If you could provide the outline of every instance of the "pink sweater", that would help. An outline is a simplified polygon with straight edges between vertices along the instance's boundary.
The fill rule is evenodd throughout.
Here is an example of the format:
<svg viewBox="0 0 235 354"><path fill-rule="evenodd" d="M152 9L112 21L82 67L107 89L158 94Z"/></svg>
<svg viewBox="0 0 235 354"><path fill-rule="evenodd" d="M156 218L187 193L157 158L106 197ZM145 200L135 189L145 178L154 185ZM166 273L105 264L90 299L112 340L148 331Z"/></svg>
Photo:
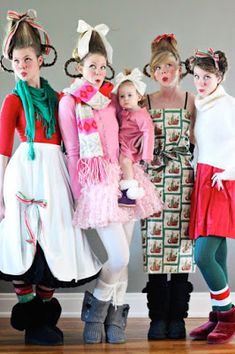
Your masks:
<svg viewBox="0 0 235 354"><path fill-rule="evenodd" d="M68 160L68 168L70 176L72 190L75 200L80 196L80 188L77 176L77 164L79 157L79 144L75 110L76 102L73 96L69 95L65 95L60 101L59 106L59 122L62 138L64 142ZM112 163L118 162L119 154L119 140L118 136L119 128L116 116L116 109L114 101L113 99L110 104L104 109L100 110L93 110L95 119L99 133L105 158Z"/></svg>
<svg viewBox="0 0 235 354"><path fill-rule="evenodd" d="M122 110L121 115L121 126L119 135L120 143L120 148L123 155L129 157L133 162L137 162L141 160L145 160L150 161L153 159L154 139L154 126L151 118L146 108L140 108L139 110L130 112L128 111ZM135 147L140 138L142 138L142 147L141 152L139 147Z"/></svg>

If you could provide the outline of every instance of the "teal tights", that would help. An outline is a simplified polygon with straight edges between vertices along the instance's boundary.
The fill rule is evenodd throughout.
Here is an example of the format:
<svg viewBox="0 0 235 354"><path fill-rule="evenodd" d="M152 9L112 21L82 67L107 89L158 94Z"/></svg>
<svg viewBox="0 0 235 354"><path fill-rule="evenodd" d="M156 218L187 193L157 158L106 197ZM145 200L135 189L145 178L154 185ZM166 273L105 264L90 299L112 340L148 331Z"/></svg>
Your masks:
<svg viewBox="0 0 235 354"><path fill-rule="evenodd" d="M196 240L195 251L195 261L201 272L210 290L214 291L218 291L225 288L228 284L227 270L227 266L226 262L227 258L227 247L226 238L222 237L210 236L205 237L200 237ZM229 309L231 306L229 304Z"/></svg>

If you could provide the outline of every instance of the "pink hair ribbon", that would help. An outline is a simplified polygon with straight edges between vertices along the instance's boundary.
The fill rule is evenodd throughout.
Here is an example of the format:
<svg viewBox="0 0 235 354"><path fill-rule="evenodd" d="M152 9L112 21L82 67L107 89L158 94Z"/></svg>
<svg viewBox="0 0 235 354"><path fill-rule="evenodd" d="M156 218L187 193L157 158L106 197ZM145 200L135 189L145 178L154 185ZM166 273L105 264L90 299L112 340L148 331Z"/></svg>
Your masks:
<svg viewBox="0 0 235 354"><path fill-rule="evenodd" d="M20 192L16 192L16 198L26 206L24 212L24 218L27 231L29 237L30 238L25 241L33 245L34 251L34 255L36 252L36 246L38 234L39 236L42 231L42 223L38 207L46 208L47 204L48 203L44 200L40 200L30 199L28 198ZM36 236L32 230L29 219L28 208L33 205L37 206L36 207L37 221L37 234Z"/></svg>
<svg viewBox="0 0 235 354"><path fill-rule="evenodd" d="M35 28L42 32L44 36L45 45L50 45L50 41L47 33L45 29L37 23L36 24L37 15L36 11L30 8L27 12L22 15L21 15L15 11L8 11L7 15L7 19L10 21L16 21L14 25L12 27L9 34L6 39L4 45L3 50L3 54L5 58L9 59L8 55L8 51L9 45L18 27L21 22L26 22L34 28ZM49 55L50 49L51 48L47 47L45 49L45 53Z"/></svg>
<svg viewBox="0 0 235 354"><path fill-rule="evenodd" d="M176 41L175 35L172 33L170 34L165 34L159 35L153 40L152 44L157 44L163 39L168 40L170 38L171 40L175 40Z"/></svg>

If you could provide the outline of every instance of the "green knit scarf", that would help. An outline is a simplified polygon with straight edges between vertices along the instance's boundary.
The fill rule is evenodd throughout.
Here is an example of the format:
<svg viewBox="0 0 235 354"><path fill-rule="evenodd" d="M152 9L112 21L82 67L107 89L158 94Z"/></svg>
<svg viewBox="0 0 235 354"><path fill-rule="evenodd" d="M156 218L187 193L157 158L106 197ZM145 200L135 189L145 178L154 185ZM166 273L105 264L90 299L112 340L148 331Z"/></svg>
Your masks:
<svg viewBox="0 0 235 354"><path fill-rule="evenodd" d="M28 85L26 81L20 80L17 83L13 93L19 96L22 102L26 118L26 126L25 135L29 144L29 151L28 153L30 161L35 159L35 155L33 143L35 138L35 120L42 120L42 122L45 133L47 139L50 139L55 131L56 121L55 114L58 109L58 98L56 92L51 88L46 79L40 78L40 88L35 88Z"/></svg>

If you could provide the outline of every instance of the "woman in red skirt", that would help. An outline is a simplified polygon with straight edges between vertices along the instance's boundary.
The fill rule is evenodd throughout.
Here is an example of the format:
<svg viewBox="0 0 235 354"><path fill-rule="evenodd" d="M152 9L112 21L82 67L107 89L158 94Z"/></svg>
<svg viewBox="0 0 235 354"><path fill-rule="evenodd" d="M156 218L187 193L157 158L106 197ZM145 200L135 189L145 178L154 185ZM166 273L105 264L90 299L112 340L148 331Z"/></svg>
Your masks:
<svg viewBox="0 0 235 354"><path fill-rule="evenodd" d="M232 303L228 283L226 259L227 261L227 238L235 238L235 162L232 158L235 148L235 99L226 93L221 84L228 66L225 54L220 51L214 52L211 48L206 52L196 51L195 56L189 59L194 76L194 83L198 93L195 102L197 113L194 133L196 141L195 154L195 160L197 169L196 176L196 181L192 197L189 237L196 239L195 254L195 260L209 288L211 299L212 310L209 315L209 321L201 326L193 330L190 334L194 339L207 339L208 343L225 343L231 340L235 332L235 308Z"/></svg>

